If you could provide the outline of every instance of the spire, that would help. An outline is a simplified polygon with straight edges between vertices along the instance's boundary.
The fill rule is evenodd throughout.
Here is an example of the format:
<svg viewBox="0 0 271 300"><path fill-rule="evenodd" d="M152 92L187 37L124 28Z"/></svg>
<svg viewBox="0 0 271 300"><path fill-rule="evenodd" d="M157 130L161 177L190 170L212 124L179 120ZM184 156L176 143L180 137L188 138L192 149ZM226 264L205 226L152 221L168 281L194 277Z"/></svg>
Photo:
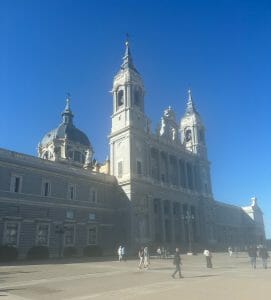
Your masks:
<svg viewBox="0 0 271 300"><path fill-rule="evenodd" d="M190 114L197 113L197 112L194 105L192 98L192 93L190 88L188 91L188 100L186 110L186 114Z"/></svg>
<svg viewBox="0 0 271 300"><path fill-rule="evenodd" d="M137 72L138 72L135 67L133 63L132 57L129 45L129 35L127 34L125 45L125 53L123 58L123 62L121 66L122 71L123 70L128 68L133 70Z"/></svg>
<svg viewBox="0 0 271 300"><path fill-rule="evenodd" d="M73 114L70 108L70 101L71 97L70 93L67 93L66 96L66 104L64 112L62 113L63 123L68 124L72 124L73 118Z"/></svg>

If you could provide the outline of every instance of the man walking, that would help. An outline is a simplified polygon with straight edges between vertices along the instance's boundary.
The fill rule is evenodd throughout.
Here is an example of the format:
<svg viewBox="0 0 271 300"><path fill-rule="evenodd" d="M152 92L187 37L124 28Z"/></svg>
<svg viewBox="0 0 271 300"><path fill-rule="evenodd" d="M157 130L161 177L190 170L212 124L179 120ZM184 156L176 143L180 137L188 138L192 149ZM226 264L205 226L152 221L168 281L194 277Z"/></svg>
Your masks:
<svg viewBox="0 0 271 300"><path fill-rule="evenodd" d="M178 272L179 274L179 278L183 278L183 277L181 273L181 269L180 267L181 263L181 259L180 255L179 248L176 248L174 256L173 263L175 266L175 270L173 274L171 275L173 279L174 278L175 278L176 273Z"/></svg>
<svg viewBox="0 0 271 300"><path fill-rule="evenodd" d="M203 254L206 258L206 264L207 268L211 268L213 267L212 264L212 256L211 252L207 249L205 249L203 253Z"/></svg>
<svg viewBox="0 0 271 300"><path fill-rule="evenodd" d="M126 251L124 246L122 246L121 251L122 260L126 262Z"/></svg>
<svg viewBox="0 0 271 300"><path fill-rule="evenodd" d="M148 247L146 246L143 251L144 253L144 268L148 269L149 267L150 262L149 255Z"/></svg>
<svg viewBox="0 0 271 300"><path fill-rule="evenodd" d="M263 268L266 269L267 269L267 260L269 256L268 252L266 248L267 247L261 246L259 249L259 257L263 258L262 259Z"/></svg>
<svg viewBox="0 0 271 300"><path fill-rule="evenodd" d="M119 261L120 263L122 260L122 247L121 244L118 248L117 252Z"/></svg>
<svg viewBox="0 0 271 300"><path fill-rule="evenodd" d="M139 250L138 254L139 260L138 270L139 269L141 269L143 265L144 261L144 250L142 246Z"/></svg>
<svg viewBox="0 0 271 300"><path fill-rule="evenodd" d="M252 268L256 269L256 262L257 254L257 250L256 246L250 246L248 249L248 255L249 255Z"/></svg>

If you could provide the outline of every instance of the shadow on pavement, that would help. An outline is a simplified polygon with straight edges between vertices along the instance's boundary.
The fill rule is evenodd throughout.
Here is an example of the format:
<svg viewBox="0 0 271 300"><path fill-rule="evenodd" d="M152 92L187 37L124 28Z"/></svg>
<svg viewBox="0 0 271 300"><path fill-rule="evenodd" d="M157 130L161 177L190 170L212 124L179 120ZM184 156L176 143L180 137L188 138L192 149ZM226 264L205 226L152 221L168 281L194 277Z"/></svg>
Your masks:
<svg viewBox="0 0 271 300"><path fill-rule="evenodd" d="M66 264L81 263L96 262L117 261L116 257L110 256L106 256L104 257L82 257L62 258L54 258L43 260L21 260L10 262L2 262L1 261L0 266L18 266L33 265L37 265L58 264Z"/></svg>
<svg viewBox="0 0 271 300"><path fill-rule="evenodd" d="M0 297L9 296L7 295L1 294L2 293L9 293L10 291L19 290L23 290L25 289L14 288L12 289L0 289L0 296Z"/></svg>
<svg viewBox="0 0 271 300"><path fill-rule="evenodd" d="M218 274L212 274L208 275L202 275L188 276L184 276L184 278L200 278L203 277L201 278L208 277L215 277L220 275Z"/></svg>

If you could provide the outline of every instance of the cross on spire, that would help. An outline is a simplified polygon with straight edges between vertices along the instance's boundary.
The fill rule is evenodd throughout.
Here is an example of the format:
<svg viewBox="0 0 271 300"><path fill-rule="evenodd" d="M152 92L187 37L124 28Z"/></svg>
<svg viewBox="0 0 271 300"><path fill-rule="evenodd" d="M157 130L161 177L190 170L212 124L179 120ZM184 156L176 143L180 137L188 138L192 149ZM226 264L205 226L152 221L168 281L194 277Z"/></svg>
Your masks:
<svg viewBox="0 0 271 300"><path fill-rule="evenodd" d="M186 110L186 114L188 114L197 113L196 109L195 109L192 97L192 93L190 87L188 90L188 98Z"/></svg>
<svg viewBox="0 0 271 300"><path fill-rule="evenodd" d="M130 38L130 36L127 32L126 34L125 49L125 53L123 59L123 64L122 62L121 68L122 70L127 69L131 69L137 72L137 71L133 63L132 57L129 44Z"/></svg>

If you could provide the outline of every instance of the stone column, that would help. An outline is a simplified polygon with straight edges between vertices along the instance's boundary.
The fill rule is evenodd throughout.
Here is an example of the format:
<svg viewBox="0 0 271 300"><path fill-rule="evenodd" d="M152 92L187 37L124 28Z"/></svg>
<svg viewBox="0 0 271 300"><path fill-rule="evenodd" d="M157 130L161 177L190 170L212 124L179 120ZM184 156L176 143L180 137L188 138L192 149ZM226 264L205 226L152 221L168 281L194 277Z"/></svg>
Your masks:
<svg viewBox="0 0 271 300"><path fill-rule="evenodd" d="M168 153L165 153L166 161L166 178L165 182L168 184L171 184L170 180L169 176L170 178L169 174L170 176L169 169L169 158Z"/></svg>
<svg viewBox="0 0 271 300"><path fill-rule="evenodd" d="M151 169L152 169L151 166L152 168L151 164L152 160L151 159L151 149L150 144L147 143L146 145L147 157L147 162L146 177L152 178Z"/></svg>
<svg viewBox="0 0 271 300"><path fill-rule="evenodd" d="M184 169L185 183L186 189L189 189L188 178L187 167L187 163L188 162L184 161Z"/></svg>
<svg viewBox="0 0 271 300"><path fill-rule="evenodd" d="M160 159L161 152L157 149L156 148L157 152L158 156L157 154L158 159L157 163L158 167L157 165L158 169L158 182L161 182L161 157Z"/></svg>
<svg viewBox="0 0 271 300"><path fill-rule="evenodd" d="M177 157L174 157L176 164L175 168L177 168L175 170L177 174L176 173L177 177L177 182L176 182L178 187L180 187L180 175L179 170L180 172L179 167L179 161Z"/></svg>
<svg viewBox="0 0 271 300"><path fill-rule="evenodd" d="M185 240L185 229L184 225L185 227L183 216L184 218L183 205L184 204L180 203L180 221L181 229L180 227L181 235L181 240L184 244Z"/></svg>
<svg viewBox="0 0 271 300"><path fill-rule="evenodd" d="M151 195L149 196L148 197L148 208L149 224L149 228L150 240L153 242L155 239L155 226L154 221L155 223L154 205L154 200Z"/></svg>
<svg viewBox="0 0 271 300"><path fill-rule="evenodd" d="M170 218L171 222L170 221L171 225L171 243L173 246L173 248L176 242L175 237L175 218L173 210L174 208L173 202L169 201Z"/></svg>
<svg viewBox="0 0 271 300"><path fill-rule="evenodd" d="M165 234L165 223L164 208L164 202L161 198L160 202L161 200L160 204L161 202L161 215L162 229L161 227L162 231L162 241L164 245L166 241Z"/></svg>

